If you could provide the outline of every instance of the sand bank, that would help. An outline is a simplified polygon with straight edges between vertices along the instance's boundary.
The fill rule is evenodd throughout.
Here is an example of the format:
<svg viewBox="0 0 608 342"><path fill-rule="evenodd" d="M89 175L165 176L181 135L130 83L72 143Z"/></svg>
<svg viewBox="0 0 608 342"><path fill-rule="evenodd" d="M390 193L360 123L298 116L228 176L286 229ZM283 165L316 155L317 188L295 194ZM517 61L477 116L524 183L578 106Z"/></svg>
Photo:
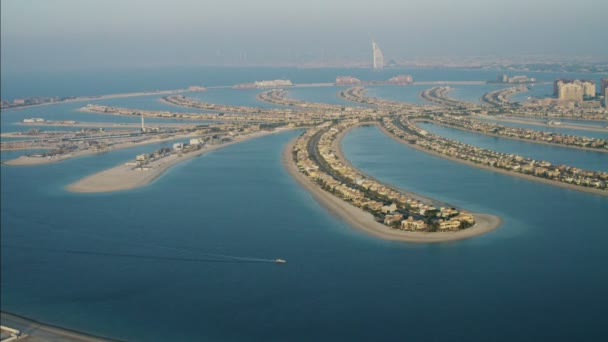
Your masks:
<svg viewBox="0 0 608 342"><path fill-rule="evenodd" d="M144 171L133 170L133 166L122 163L116 166L83 178L67 186L66 190L73 192L91 193L120 191L145 186L163 174L168 169L174 165L201 155L211 151L215 150L248 140L270 134L289 130L287 129L280 129L270 132L258 132L242 136L237 140L228 143L203 147L202 149L179 156L175 154L162 158L152 164L151 169Z"/></svg>
<svg viewBox="0 0 608 342"><path fill-rule="evenodd" d="M291 176L295 178L297 182L312 194L314 198L328 210L354 227L364 232L376 237L388 240L422 243L450 241L464 239L483 234L497 228L501 223L500 217L482 214L473 214L477 222L474 226L467 229L455 232L412 232L393 229L375 221L373 215L340 199L325 191L303 174L298 171L297 167L292 158L292 148L297 138L293 138L295 139L287 145L283 152L283 162L285 167Z"/></svg>
<svg viewBox="0 0 608 342"><path fill-rule="evenodd" d="M523 178L528 180L535 181L579 191L591 193L598 195L608 196L608 191L597 189L584 187L566 183L538 177L525 174L488 166L449 156L433 151L426 149L414 144L410 144L394 136L389 132L384 129L385 128L378 124L376 126L389 137L398 142L410 147L429 154L460 163L479 168L507 175Z"/></svg>
<svg viewBox="0 0 608 342"><path fill-rule="evenodd" d="M23 317L18 315L2 312L0 318L2 325L19 330L22 334L26 334L27 337L18 338L18 341L39 342L53 342L57 341L74 342L105 342L120 341L96 336L43 323Z"/></svg>

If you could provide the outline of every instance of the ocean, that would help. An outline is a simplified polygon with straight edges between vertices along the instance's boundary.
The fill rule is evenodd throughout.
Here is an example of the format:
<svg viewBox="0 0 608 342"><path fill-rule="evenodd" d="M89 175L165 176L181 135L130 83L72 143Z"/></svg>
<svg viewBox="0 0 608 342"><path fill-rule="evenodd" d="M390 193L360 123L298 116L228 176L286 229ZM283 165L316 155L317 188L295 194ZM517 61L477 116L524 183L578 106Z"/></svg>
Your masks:
<svg viewBox="0 0 608 342"><path fill-rule="evenodd" d="M345 154L360 170L398 187L477 212L501 216L504 225L490 233L467 240L429 244L384 241L354 229L321 206L282 167L281 154L286 144L303 131L292 131L266 136L211 152L175 166L151 184L140 189L106 194L77 194L65 192L64 186L82 177L126 161L139 154L171 143L143 146L33 167L0 166L1 309L64 327L128 341L390 341L399 340L432 341L485 340L498 341L603 340L608 277L604 261L608 256L608 233L603 222L608 205L606 197L553 186L463 165L414 150L389 138L374 127L360 127L347 134L342 142ZM343 74L379 78L408 71L323 70L261 69L240 73L232 69L221 79L224 69L191 75L180 69L174 74L162 71L152 77L142 71L124 72L121 87L109 76L100 78L94 90L87 79L68 74L58 91L100 94L151 89L166 89L190 85L197 77L225 84L295 75L304 81L322 82ZM580 151L533 144L519 145L514 141L448 129L451 138L549 160L569 161L601 169L608 165L605 154L597 156ZM81 104L74 103L2 112L2 130L22 117L85 118L91 121L132 119L74 112ZM411 70L415 78L494 79L497 72L438 70ZM204 99L254 105L254 94L229 90L198 94ZM334 87L291 89L289 96L329 103L338 90ZM120 99L120 106L160 108L156 96ZM48 79L33 87L31 95L44 93ZM267 262L276 258L287 259L286 265Z"/></svg>

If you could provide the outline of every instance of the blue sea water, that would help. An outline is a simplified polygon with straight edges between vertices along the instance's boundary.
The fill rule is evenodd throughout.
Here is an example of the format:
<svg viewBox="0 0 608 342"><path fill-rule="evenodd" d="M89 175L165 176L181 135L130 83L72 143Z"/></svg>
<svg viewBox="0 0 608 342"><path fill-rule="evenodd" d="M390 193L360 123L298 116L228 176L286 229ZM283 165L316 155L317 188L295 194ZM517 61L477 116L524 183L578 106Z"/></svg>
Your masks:
<svg viewBox="0 0 608 342"><path fill-rule="evenodd" d="M368 86L367 96L390 100L392 101L419 104L430 104L418 96L419 93L433 86L427 85L410 85L400 86L384 85L386 86L378 85L373 86Z"/></svg>
<svg viewBox="0 0 608 342"><path fill-rule="evenodd" d="M347 106L357 105L349 101L344 100L337 96L338 93L343 90L349 87L343 87L331 86L329 87L303 87L289 88L288 91L289 91L287 96L297 99L305 101L323 103Z"/></svg>
<svg viewBox="0 0 608 342"><path fill-rule="evenodd" d="M450 87L454 89L448 93L448 96L452 98L478 104L481 104L481 97L486 93L496 90L501 89L509 87L501 84L484 84L482 85L450 85Z"/></svg>
<svg viewBox="0 0 608 342"><path fill-rule="evenodd" d="M64 186L87 175L131 159L136 155L171 143L143 146L34 167L0 166L1 308L42 321L91 333L134 341L324 341L349 340L478 341L603 340L608 274L603 262L608 256L608 233L603 224L608 205L607 197L565 189L466 166L419 152L392 140L371 126L350 131L342 143L346 155L359 169L393 185L467 209L500 216L504 223L499 229L473 239L435 244L415 244L384 241L355 230L328 212L289 176L282 166L281 151L301 130L271 135L221 149L177 165L147 187L110 194L77 194L65 192ZM288 263L217 262L216 254L269 259L284 258ZM331 79L345 71L331 70L300 75L312 80ZM320 99L335 96L335 89L322 90L289 94ZM526 146L526 151L563 158L563 150L546 150L538 145ZM48 112L51 117L74 117L66 103ZM437 75L457 79L465 74L424 70L415 75ZM597 158L575 150L579 162L593 165ZM169 83L193 81L183 74L184 78L159 72ZM252 98L238 100L241 91L221 95L238 103L253 103ZM511 149L511 140L496 138L493 147ZM143 99L134 99L121 101L127 107L145 106ZM362 72L359 76L378 78L389 75ZM2 160L24 152L2 152ZM467 80L481 77L476 71L467 76ZM457 134L460 139L472 139L469 134ZM91 121L105 121L92 114ZM231 74L220 82L233 81ZM274 69L269 75L282 75Z"/></svg>
<svg viewBox="0 0 608 342"><path fill-rule="evenodd" d="M511 100L517 102L524 102L531 98L544 98L553 96L553 83L549 84L540 84L528 85L528 91L515 94L511 97Z"/></svg>
<svg viewBox="0 0 608 342"><path fill-rule="evenodd" d="M31 96L79 96L109 94L128 92L161 90L183 88L193 85L214 86L224 86L278 78L289 79L296 83L334 83L337 76L353 76L365 81L386 80L396 75L411 74L415 81L480 81L495 80L497 75L503 72L496 70L471 70L438 68L418 69L405 68L401 69L386 69L379 71L362 68L293 68L271 67L169 67L165 68L117 69L44 71L18 72L4 69L1 76L0 96L3 100ZM517 72L536 78L540 81L552 82L556 77L593 79L598 81L603 75L571 73ZM516 75L508 71L509 76Z"/></svg>

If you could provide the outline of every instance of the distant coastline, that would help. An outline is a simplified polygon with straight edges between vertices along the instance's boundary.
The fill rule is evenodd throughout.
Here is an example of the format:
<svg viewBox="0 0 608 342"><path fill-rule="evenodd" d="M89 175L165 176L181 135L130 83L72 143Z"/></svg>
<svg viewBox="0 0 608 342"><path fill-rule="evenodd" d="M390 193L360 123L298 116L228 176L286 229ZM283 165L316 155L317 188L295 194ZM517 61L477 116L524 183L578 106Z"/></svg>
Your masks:
<svg viewBox="0 0 608 342"><path fill-rule="evenodd" d="M60 104L96 100L100 100L118 98L136 97L141 96L164 95L177 94L185 92L199 91L201 90L181 89L177 89L173 90L160 90L156 91L136 92L121 93L102 95L97 95L83 96L75 97L63 100L33 104L29 104L21 105L13 107L2 108L2 111L7 111L24 109L28 108L37 107Z"/></svg>

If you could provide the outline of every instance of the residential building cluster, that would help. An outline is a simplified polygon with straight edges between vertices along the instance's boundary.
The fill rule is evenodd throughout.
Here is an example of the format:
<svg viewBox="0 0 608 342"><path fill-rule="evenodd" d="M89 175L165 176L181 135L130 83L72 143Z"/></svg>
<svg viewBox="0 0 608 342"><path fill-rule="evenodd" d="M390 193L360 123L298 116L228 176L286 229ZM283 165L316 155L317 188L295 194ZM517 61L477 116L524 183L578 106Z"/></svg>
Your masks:
<svg viewBox="0 0 608 342"><path fill-rule="evenodd" d="M535 83L537 79L533 78L532 78L522 75L510 77L506 74L502 74L497 77L496 83L511 84L518 84Z"/></svg>
<svg viewBox="0 0 608 342"><path fill-rule="evenodd" d="M565 165L553 165L549 162L536 160L517 155L498 152L469 145L433 134L416 126L414 119L403 116L397 119L383 118L382 123L385 130L415 147L431 151L449 157L489 167L515 172L559 182L608 191L608 172L592 171Z"/></svg>
<svg viewBox="0 0 608 342"><path fill-rule="evenodd" d="M3 100L0 101L0 108L3 109L13 108L27 106L44 104L61 102L76 99L76 97L58 97L38 97L18 98L11 100L13 101Z"/></svg>
<svg viewBox="0 0 608 342"><path fill-rule="evenodd" d="M593 138L582 136L562 134L546 131L540 131L529 129L501 125L496 123L473 120L463 116L455 116L447 114L443 115L434 115L428 116L433 123L485 134L530 141L547 143L571 147L578 147L608 151L608 140L597 138Z"/></svg>
<svg viewBox="0 0 608 342"><path fill-rule="evenodd" d="M275 80L269 80L257 81L254 83L256 87L260 88L273 87L279 87L292 86L293 84L290 80L286 80L279 79Z"/></svg>
<svg viewBox="0 0 608 342"><path fill-rule="evenodd" d="M350 112L358 108L323 103L304 101L287 97L287 91L280 89L273 89L260 93L256 96L258 100L278 105L300 108L310 110L319 110L331 115L328 111L342 112L343 111Z"/></svg>
<svg viewBox="0 0 608 342"><path fill-rule="evenodd" d="M336 79L335 84L339 86L350 85L357 85L362 84L362 81L360 79L350 76L338 76Z"/></svg>
<svg viewBox="0 0 608 342"><path fill-rule="evenodd" d="M398 75L393 77L386 81L386 84L403 85L410 84L414 82L413 77L410 75Z"/></svg>
<svg viewBox="0 0 608 342"><path fill-rule="evenodd" d="M420 97L428 101L442 106L467 108L476 107L477 105L467 102L455 99L448 96L448 93L454 89L446 86L441 86L439 87L435 87L425 90L420 93Z"/></svg>
<svg viewBox="0 0 608 342"><path fill-rule="evenodd" d="M340 159L338 149L335 142L340 133L358 123L358 120L348 120L336 124L326 123L309 130L298 139L293 148L294 159L300 171L323 189L356 206L373 214L377 221L393 228L415 231L437 231L460 230L474 225L475 221L473 215L448 207L437 207L432 204L421 201L385 185L360 172Z"/></svg>
<svg viewBox="0 0 608 342"><path fill-rule="evenodd" d="M481 99L485 103L495 107L513 106L517 106L518 103L510 101L510 98L514 95L519 93L526 92L530 89L524 85L520 85L518 86L495 90L484 94Z"/></svg>

